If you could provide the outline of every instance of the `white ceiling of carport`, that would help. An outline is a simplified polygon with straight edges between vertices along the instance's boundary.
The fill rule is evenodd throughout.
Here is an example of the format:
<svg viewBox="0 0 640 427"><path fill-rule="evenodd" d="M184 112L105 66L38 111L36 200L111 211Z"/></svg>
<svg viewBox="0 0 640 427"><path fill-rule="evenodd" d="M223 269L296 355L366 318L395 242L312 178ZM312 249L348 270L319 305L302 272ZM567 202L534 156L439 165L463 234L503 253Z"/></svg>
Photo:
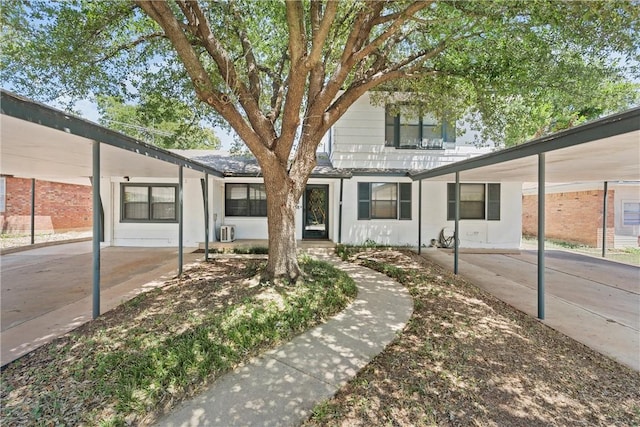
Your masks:
<svg viewBox="0 0 640 427"><path fill-rule="evenodd" d="M88 184L88 177L92 176L92 140L3 114L0 117L0 173L19 177L56 180ZM138 153L103 143L100 146L100 158L101 176L137 176L153 178L178 177L178 166L174 164ZM204 173L184 167L183 172L185 178L193 177L201 178Z"/></svg>
<svg viewBox="0 0 640 427"><path fill-rule="evenodd" d="M549 151L545 152L545 180L550 183L575 182L634 181L640 180L640 130L633 131L564 148ZM460 171L460 182L476 181L481 182L538 182L538 155L530 156ZM430 181L455 181L455 173L447 173L440 176L425 178ZM492 152L489 156L497 154Z"/></svg>

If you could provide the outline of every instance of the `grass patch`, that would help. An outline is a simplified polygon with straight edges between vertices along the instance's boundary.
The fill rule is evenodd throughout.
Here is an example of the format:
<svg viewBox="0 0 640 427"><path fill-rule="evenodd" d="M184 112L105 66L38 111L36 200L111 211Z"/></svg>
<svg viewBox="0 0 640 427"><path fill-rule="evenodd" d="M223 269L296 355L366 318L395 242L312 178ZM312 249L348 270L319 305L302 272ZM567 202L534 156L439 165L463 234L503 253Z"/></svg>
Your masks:
<svg viewBox="0 0 640 427"><path fill-rule="evenodd" d="M217 263L203 263L162 288L136 297L118 308L16 361L3 369L1 385L1 418L6 425L114 425L148 424L180 401L198 392L205 385L242 362L285 341L343 309L356 295L356 284L344 273L323 262L303 258L299 261L306 277L295 286L266 286L253 278L265 264L254 260L227 260Z"/></svg>

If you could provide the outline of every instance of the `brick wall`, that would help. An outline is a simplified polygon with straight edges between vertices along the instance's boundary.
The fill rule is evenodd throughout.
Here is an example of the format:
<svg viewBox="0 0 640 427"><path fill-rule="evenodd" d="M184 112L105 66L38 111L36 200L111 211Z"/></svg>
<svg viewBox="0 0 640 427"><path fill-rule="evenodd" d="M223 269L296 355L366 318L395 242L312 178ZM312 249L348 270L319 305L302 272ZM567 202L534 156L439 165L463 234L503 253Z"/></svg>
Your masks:
<svg viewBox="0 0 640 427"><path fill-rule="evenodd" d="M603 190L591 190L585 191L547 194L545 200L545 233L547 238L582 244L595 247L601 246L602 226ZM523 215L522 219L523 235L537 236L537 223L538 195L523 195ZM609 190L607 196L607 245L613 248L614 230L614 190Z"/></svg>
<svg viewBox="0 0 640 427"><path fill-rule="evenodd" d="M35 209L35 228L37 233L89 230L92 225L92 191L90 186L68 184L36 180ZM4 233L16 234L30 232L31 212L31 179L6 177L6 185L5 212L0 213L0 230Z"/></svg>

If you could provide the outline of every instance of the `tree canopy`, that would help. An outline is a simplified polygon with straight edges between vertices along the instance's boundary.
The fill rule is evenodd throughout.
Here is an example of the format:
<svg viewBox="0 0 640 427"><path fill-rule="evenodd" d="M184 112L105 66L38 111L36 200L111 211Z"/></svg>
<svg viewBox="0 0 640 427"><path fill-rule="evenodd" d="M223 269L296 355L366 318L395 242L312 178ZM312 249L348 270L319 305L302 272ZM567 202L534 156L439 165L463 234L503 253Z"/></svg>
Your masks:
<svg viewBox="0 0 640 427"><path fill-rule="evenodd" d="M391 93L408 92L411 103L439 117L459 118L472 111L488 138L517 143L527 136L558 127L560 122L589 118L626 107L638 101L638 88L628 81L639 76L631 66L638 63L640 12L636 2L611 0L562 2L554 0L397 1L263 0L192 1L30 1L6 1L2 11L2 77L21 94L44 100L53 98L80 99L99 95L118 96L125 101L138 101L147 95L168 105L185 104L190 109L208 109L211 119L234 130L260 163L267 190L270 255L268 269L272 274L296 278L299 272L295 259L295 208L316 161L315 151L323 135L361 95L376 90L376 102L386 102Z"/></svg>
<svg viewBox="0 0 640 427"><path fill-rule="evenodd" d="M97 96L98 109L101 115L99 122L108 127L119 131L134 138L165 148L192 149L220 149L220 141L211 128L202 127L202 118L195 114L185 105L176 103L169 108L162 102L159 103L153 99L148 97L143 99L143 104L139 105L125 104L115 97L111 96Z"/></svg>

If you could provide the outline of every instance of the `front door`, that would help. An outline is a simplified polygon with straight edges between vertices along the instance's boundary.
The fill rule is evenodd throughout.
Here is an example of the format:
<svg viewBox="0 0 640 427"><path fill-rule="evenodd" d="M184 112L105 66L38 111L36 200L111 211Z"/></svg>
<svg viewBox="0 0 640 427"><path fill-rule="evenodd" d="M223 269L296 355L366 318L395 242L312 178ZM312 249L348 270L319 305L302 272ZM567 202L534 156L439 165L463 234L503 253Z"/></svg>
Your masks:
<svg viewBox="0 0 640 427"><path fill-rule="evenodd" d="M304 193L303 202L303 239L328 239L329 235L328 220L328 201L329 185L307 185Z"/></svg>

